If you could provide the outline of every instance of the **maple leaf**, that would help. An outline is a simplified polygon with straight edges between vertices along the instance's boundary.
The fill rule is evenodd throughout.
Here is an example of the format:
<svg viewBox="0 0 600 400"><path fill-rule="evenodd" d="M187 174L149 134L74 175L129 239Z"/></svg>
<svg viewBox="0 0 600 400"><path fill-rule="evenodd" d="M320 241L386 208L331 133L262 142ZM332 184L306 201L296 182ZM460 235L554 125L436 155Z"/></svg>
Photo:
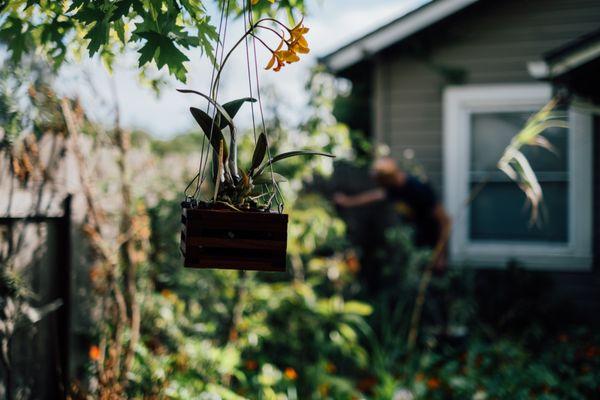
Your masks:
<svg viewBox="0 0 600 400"><path fill-rule="evenodd" d="M185 81L186 69L183 65L184 62L189 61L188 57L180 50L178 49L170 38L155 32L136 32L136 35L146 40L146 42L139 50L140 55L138 62L140 67L154 59L159 70L166 65L170 73L176 76L179 81Z"/></svg>
<svg viewBox="0 0 600 400"><path fill-rule="evenodd" d="M11 57L14 61L18 61L21 58L22 54L28 50L28 43L29 35L27 31L24 31L24 25L20 19L15 16L10 15L0 29L0 42L5 43L11 52Z"/></svg>
<svg viewBox="0 0 600 400"><path fill-rule="evenodd" d="M99 48L103 45L107 43L109 39L109 25L108 20L104 19L103 20L97 21L84 37L86 39L91 40L87 47L89 52L91 56L98 52Z"/></svg>

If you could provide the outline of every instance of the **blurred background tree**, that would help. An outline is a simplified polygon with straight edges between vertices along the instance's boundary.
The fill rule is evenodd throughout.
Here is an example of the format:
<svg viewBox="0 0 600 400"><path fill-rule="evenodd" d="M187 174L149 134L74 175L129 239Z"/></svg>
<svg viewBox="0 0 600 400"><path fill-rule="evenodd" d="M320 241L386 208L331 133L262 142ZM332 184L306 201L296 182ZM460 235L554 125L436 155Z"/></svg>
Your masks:
<svg viewBox="0 0 600 400"><path fill-rule="evenodd" d="M211 7L217 6L234 15L240 15L246 3L232 0L109 0L94 1L74 0L65 1L37 0L0 1L0 42L6 45L14 62L19 62L24 55L41 52L51 61L54 68L58 68L66 61L75 60L98 53L108 68L112 67L115 57L129 49L137 51L139 68L154 64L160 69L166 66L170 74L185 83L187 71L184 62L189 61L186 50L198 50L207 57L214 61L214 47L218 37L217 30L207 11ZM256 16L264 14L274 15L279 11L286 11L292 20L294 10L304 13L305 0L281 0L274 5L266 1L258 3L252 7Z"/></svg>

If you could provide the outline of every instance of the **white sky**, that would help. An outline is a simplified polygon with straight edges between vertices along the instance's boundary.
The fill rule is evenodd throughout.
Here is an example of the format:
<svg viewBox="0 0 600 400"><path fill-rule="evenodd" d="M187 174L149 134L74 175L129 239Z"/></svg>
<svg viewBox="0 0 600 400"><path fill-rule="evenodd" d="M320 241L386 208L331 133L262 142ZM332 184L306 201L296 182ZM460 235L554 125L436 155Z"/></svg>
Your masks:
<svg viewBox="0 0 600 400"><path fill-rule="evenodd" d="M285 96L285 103L294 109L290 116L301 116L307 100L304 88L310 69L316 62L316 57L322 56L331 51L426 2L426 0L309 0L310 14L305 17L305 25L311 29L307 36L312 52L297 63L287 66L277 73L262 70L269 58L267 54L259 48L259 62L261 87L272 86L280 94ZM191 53L187 56L192 60L188 66L188 83L184 85L172 80L170 85L162 90L159 98L153 92L137 83L136 54L131 54L120 58L113 74L120 104L122 124L126 127L143 129L158 137L166 138L189 130L195 124L188 110L189 106L199 104L197 96L176 93L175 88L183 87L208 92L211 68L208 60L203 60L199 53ZM97 98L82 90L86 85L79 81L81 68L87 70L98 91L105 95L109 93L110 81L107 73L98 61L94 60L64 70L59 81L62 91L79 94L89 111L99 110ZM230 60L223 76L219 98L223 101L248 96L248 89L244 49L242 45ZM229 29L228 38L239 37L242 31L241 21L236 21ZM108 114L96 112L96 117L102 121ZM249 115L242 115L242 123L249 123Z"/></svg>

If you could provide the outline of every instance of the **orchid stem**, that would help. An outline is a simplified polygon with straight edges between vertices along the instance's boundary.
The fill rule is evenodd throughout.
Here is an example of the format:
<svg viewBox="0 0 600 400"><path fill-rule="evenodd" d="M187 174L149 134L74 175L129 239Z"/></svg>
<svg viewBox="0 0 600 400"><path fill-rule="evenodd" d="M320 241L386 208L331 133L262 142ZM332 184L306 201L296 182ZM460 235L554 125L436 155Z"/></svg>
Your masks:
<svg viewBox="0 0 600 400"><path fill-rule="evenodd" d="M289 28L282 23L274 19L270 18L264 18L255 22L241 37L232 47L229 51L225 56L220 66L213 82L213 89L211 95L215 101L217 82L219 82L222 72L226 63L236 48L243 42L246 37L250 35L259 40L269 51L273 52L273 50L263 41L252 33L258 27L265 29L269 29L275 32L280 37L282 36L273 30L269 28L263 26L259 26L260 23L264 21L270 20L278 23L284 27L289 31Z"/></svg>

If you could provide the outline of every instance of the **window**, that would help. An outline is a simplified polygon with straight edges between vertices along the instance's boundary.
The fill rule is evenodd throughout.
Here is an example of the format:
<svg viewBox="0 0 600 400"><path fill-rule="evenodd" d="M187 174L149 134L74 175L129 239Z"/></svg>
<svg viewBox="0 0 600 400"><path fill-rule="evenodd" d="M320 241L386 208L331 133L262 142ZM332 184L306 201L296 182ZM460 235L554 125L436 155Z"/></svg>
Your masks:
<svg viewBox="0 0 600 400"><path fill-rule="evenodd" d="M450 247L451 260L455 264L502 267L512 260L523 266L565 270L588 269L591 265L591 178L591 117L574 109L568 110L569 129L553 129L543 132L554 148L554 153L538 147L527 147L523 152L535 172L544 193L544 203L540 210L540 223L531 225L529 210L525 205L525 195L496 166L505 148L516 133L520 131L531 114L540 109L551 98L551 88L546 85L465 86L446 89L444 100L444 193L446 206L454 219ZM471 199L470 193L478 193Z"/></svg>

